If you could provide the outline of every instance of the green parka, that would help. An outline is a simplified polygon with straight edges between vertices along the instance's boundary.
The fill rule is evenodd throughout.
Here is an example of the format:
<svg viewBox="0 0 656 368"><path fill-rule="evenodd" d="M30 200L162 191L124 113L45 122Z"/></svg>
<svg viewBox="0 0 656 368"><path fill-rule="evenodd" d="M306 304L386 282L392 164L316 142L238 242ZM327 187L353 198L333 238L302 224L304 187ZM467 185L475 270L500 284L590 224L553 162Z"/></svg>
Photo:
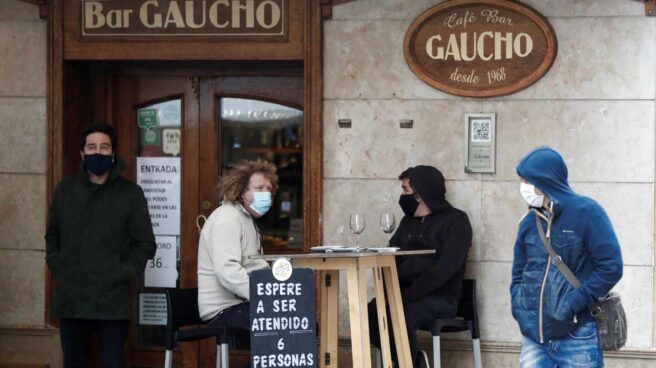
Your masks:
<svg viewBox="0 0 656 368"><path fill-rule="evenodd" d="M92 184L82 166L77 175L64 178L57 186L50 207L48 224L45 237L46 243L46 261L55 278L54 312L61 318L118 320L130 318L130 280L143 273L147 260L155 255L156 246L146 200L142 190L139 186L119 176L126 166L118 158L107 181L101 185Z"/></svg>

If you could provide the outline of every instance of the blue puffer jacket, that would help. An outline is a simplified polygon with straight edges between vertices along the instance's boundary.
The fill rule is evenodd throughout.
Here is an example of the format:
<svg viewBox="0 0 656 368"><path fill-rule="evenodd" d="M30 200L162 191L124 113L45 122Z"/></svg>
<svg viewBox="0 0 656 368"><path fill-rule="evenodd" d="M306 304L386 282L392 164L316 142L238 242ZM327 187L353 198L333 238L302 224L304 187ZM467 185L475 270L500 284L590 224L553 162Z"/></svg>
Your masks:
<svg viewBox="0 0 656 368"><path fill-rule="evenodd" d="M579 195L572 191L567 180L567 167L561 156L555 151L547 147L540 147L523 158L517 168L517 174L541 190L553 201L553 210L550 237L553 248L582 283L579 289L573 288L556 267L548 263L550 258L538 234L535 222L535 214L532 210L520 223L514 250L514 258L510 290L512 301L512 314L519 324L522 334L539 343L564 336L592 318L587 310L587 306L608 293L622 276L623 263L619 244L609 219L600 205L592 199ZM546 232L547 223L541 219Z"/></svg>

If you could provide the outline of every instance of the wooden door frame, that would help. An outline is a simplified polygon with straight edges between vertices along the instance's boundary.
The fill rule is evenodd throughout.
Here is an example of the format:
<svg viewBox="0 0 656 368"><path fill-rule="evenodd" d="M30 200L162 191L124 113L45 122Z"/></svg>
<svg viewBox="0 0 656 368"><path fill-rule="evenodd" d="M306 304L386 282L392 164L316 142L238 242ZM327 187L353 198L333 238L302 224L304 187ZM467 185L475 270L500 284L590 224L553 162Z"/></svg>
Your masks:
<svg viewBox="0 0 656 368"><path fill-rule="evenodd" d="M304 128L306 133L304 137L304 175L303 179L304 193L303 207L304 245L309 246L322 244L323 174L323 20L327 13L326 8L330 6L330 1L324 0L319 1L307 0L305 19L304 53ZM47 16L48 20L47 33L47 90L46 103L47 134L46 145L47 150L46 187L46 210L50 202L57 183L64 177L67 167L65 153L67 145L73 139L77 139L79 125L72 127L68 123L65 108L65 94L64 85L65 75L63 15L63 2L55 0L48 2ZM45 299L44 318L46 325L56 326L57 322L52 313L53 278L49 269L45 266Z"/></svg>

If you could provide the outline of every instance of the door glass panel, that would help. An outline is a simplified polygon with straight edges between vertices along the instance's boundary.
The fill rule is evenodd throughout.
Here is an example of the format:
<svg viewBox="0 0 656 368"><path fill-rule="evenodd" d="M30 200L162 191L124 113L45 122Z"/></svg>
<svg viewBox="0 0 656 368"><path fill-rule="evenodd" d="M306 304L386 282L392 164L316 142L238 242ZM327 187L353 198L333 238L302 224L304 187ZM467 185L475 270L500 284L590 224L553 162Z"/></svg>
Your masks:
<svg viewBox="0 0 656 368"><path fill-rule="evenodd" d="M281 253L298 252L302 250L302 203L303 189L302 185L303 141L303 111L278 104L251 99L231 98L221 98L219 102L220 120L219 128L220 149L219 158L221 174L233 164L245 159L253 160L259 158L274 163L278 170L279 188L271 210L257 222L262 234L264 252L269 253Z"/></svg>
<svg viewBox="0 0 656 368"><path fill-rule="evenodd" d="M142 188L147 200L157 244L157 252L154 258L147 263L144 276L141 280L140 289L138 315L136 319L137 327L137 345L148 345L163 346L166 321L166 307L164 293L165 288L175 288L179 286L178 274L180 266L180 218L181 206L180 202L181 184L181 99L175 99L138 108L136 112L137 116L138 146L136 162L137 182Z"/></svg>

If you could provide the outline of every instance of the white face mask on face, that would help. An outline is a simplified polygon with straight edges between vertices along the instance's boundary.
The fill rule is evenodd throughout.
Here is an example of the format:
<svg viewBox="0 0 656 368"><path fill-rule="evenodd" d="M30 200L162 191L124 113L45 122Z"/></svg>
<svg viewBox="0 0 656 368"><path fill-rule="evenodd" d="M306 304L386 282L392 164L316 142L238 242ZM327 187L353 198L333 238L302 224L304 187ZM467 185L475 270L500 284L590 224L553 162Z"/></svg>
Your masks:
<svg viewBox="0 0 656 368"><path fill-rule="evenodd" d="M529 206L534 207L538 207L536 208L542 207L544 200L544 195L538 195L536 194L534 185L522 182L520 184L520 193L522 197L526 202Z"/></svg>

